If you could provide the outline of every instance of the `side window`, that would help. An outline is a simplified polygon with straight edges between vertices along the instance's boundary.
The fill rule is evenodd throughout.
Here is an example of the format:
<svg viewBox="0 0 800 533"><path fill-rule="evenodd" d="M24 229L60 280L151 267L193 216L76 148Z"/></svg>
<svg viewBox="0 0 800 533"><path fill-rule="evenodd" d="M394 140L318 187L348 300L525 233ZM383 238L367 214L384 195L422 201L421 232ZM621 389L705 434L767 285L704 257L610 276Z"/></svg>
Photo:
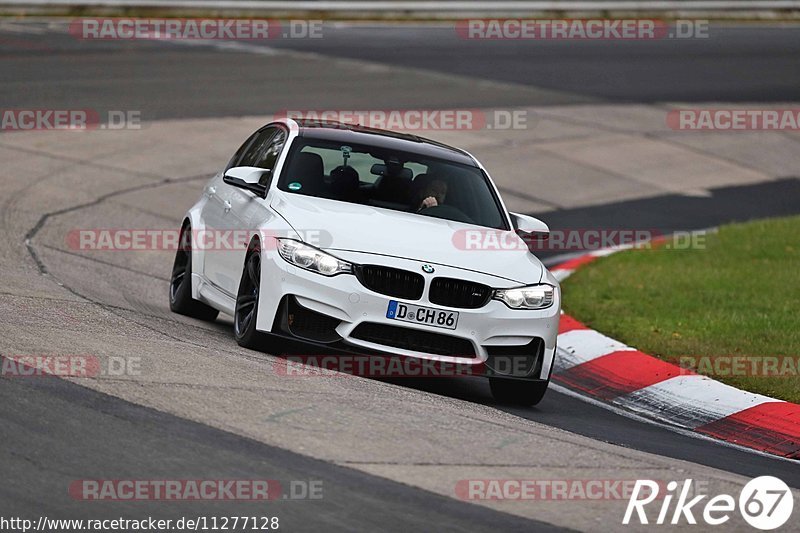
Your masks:
<svg viewBox="0 0 800 533"><path fill-rule="evenodd" d="M240 147L235 153L231 159L226 167L226 171L233 167L238 166L238 162L242 159L243 155L247 149L252 143L256 137L258 137L260 132L256 132L249 137Z"/></svg>
<svg viewBox="0 0 800 533"><path fill-rule="evenodd" d="M260 153L256 162L253 166L268 169L275 169L275 165L279 156L285 145L287 135L285 130L278 128L274 135ZM270 176L266 175L261 180L261 185L267 185L270 180Z"/></svg>
<svg viewBox="0 0 800 533"><path fill-rule="evenodd" d="M246 166L257 167L262 153L263 153L266 146L278 128L274 127L268 127L257 132L256 137L252 143L248 147L243 154L241 158L236 164L236 166Z"/></svg>

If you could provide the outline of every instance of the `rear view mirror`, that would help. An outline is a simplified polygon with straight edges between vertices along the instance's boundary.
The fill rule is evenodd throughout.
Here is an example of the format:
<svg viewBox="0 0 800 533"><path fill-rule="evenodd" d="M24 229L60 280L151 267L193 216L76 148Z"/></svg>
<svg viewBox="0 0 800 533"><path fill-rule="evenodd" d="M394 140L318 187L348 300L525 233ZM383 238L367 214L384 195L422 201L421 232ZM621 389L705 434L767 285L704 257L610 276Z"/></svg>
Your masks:
<svg viewBox="0 0 800 533"><path fill-rule="evenodd" d="M513 225L516 230L526 233L541 240L545 240L549 238L550 230L546 223L534 217L514 213L510 213Z"/></svg>
<svg viewBox="0 0 800 533"><path fill-rule="evenodd" d="M271 175L271 169L266 169L255 167L250 167L244 166L242 167L233 167L224 173L223 181L228 184L240 188L252 191L258 195L263 197L267 187L261 183L265 176Z"/></svg>
<svg viewBox="0 0 800 533"><path fill-rule="evenodd" d="M387 175L387 165L383 164L373 164L369 172L374 175L383 176ZM409 168L403 167L400 172L399 177L410 180L413 176L413 171Z"/></svg>

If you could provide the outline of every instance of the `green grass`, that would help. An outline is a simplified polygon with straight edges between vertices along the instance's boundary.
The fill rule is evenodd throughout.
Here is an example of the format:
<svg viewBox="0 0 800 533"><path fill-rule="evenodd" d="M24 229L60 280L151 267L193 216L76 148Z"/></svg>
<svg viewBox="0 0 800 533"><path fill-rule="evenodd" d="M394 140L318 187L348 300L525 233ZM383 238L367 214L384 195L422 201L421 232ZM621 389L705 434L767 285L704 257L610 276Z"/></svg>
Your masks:
<svg viewBox="0 0 800 533"><path fill-rule="evenodd" d="M795 364L779 377L729 376L705 372L730 385L800 404L800 377L796 372L800 359L800 216L722 226L717 233L704 236L704 246L691 249L675 249L671 245L621 252L585 266L563 282L564 311L595 329L651 355L675 362L682 356L789 356Z"/></svg>

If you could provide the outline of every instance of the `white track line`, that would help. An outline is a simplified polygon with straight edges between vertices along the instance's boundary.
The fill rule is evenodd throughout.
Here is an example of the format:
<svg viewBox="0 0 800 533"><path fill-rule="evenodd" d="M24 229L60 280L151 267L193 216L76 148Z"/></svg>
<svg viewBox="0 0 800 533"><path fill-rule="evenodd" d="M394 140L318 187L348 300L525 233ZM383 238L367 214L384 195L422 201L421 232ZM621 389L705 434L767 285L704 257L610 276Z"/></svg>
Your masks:
<svg viewBox="0 0 800 533"><path fill-rule="evenodd" d="M562 371L612 353L620 351L635 351L635 349L591 329L576 329L558 335L558 356L555 370Z"/></svg>

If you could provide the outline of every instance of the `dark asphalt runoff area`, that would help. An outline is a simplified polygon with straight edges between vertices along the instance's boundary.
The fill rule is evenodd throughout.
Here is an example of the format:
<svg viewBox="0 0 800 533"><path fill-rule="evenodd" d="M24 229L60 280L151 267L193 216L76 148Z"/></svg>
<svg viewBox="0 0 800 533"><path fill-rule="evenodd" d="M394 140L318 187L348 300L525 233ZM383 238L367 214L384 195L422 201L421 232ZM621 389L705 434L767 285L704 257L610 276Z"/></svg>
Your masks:
<svg viewBox="0 0 800 533"><path fill-rule="evenodd" d="M382 64L390 69L376 72L374 83L338 78L333 64L329 71L310 73L287 64L278 70L271 56L205 46L144 42L84 43L61 32L24 33L0 30L0 108L84 108L141 110L143 120L265 114L289 108L384 108L525 106L590 102L779 102L800 100L800 27L711 27L709 39L585 43L534 41L469 42L457 37L453 28L373 25L358 27L336 25L326 29L323 40L272 40L267 46ZM4 484L0 485L0 515L57 515L61 517L142 516L144 510L162 516L231 514L223 501L199 506L189 503L98 504L71 500L65 489L66 482L88 476L146 478L192 476L210 478L318 479L324 481L325 499L318 502L279 501L263 506L237 503L236 514L275 514L293 530L430 530L433 523L437 531L548 530L547 526L299 455L119 400L58 379L27 381L0 379L0 433ZM632 419L552 390L536 409L501 408L512 414L603 441L749 476L772 474L800 488L800 466L687 436ZM794 179L769 184L726 188L712 198L669 196L547 213L552 228L601 226L697 229L731 221L800 212L800 188ZM449 93L415 92L412 81L395 76L391 84L382 83L394 66L519 85L527 90L506 93L478 90ZM402 385L494 406L484 381L427 381Z"/></svg>

